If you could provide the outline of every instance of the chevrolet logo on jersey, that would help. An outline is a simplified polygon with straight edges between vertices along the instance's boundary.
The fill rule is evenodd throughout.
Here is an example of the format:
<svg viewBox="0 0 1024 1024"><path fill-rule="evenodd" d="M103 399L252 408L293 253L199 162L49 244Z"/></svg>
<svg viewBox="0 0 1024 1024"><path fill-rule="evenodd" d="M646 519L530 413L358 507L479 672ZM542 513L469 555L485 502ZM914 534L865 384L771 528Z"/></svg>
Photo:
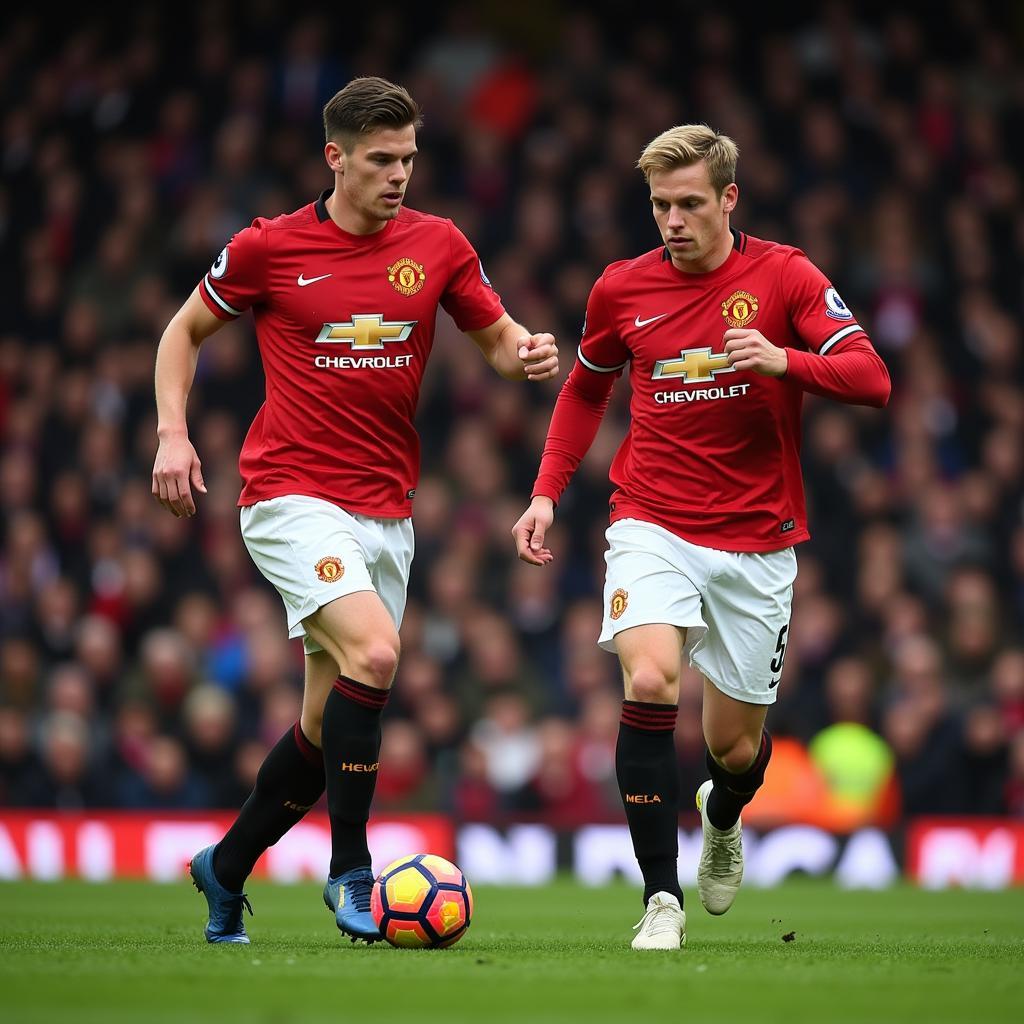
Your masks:
<svg viewBox="0 0 1024 1024"><path fill-rule="evenodd" d="M354 351L383 350L385 342L399 342L407 340L418 321L385 321L382 314L358 314L353 316L351 322L341 323L325 323L315 341L319 343L351 344Z"/></svg>
<svg viewBox="0 0 1024 1024"><path fill-rule="evenodd" d="M710 347L680 351L681 358L657 360L651 379L658 379L682 377L686 383L701 383L713 381L718 373L734 372L736 368L729 364L728 356L724 353L713 354Z"/></svg>

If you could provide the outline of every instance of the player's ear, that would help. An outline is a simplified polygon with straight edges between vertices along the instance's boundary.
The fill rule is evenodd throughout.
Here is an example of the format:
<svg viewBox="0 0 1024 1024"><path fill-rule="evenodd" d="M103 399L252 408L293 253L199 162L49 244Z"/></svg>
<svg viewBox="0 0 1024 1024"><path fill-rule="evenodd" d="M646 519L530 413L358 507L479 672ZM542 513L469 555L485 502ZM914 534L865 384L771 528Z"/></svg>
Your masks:
<svg viewBox="0 0 1024 1024"><path fill-rule="evenodd" d="M324 152L326 161L332 172L344 174L344 148L334 141L327 141Z"/></svg>
<svg viewBox="0 0 1024 1024"><path fill-rule="evenodd" d="M738 186L734 183L730 183L723 191L723 208L724 212L729 213L734 209L737 204L738 198Z"/></svg>

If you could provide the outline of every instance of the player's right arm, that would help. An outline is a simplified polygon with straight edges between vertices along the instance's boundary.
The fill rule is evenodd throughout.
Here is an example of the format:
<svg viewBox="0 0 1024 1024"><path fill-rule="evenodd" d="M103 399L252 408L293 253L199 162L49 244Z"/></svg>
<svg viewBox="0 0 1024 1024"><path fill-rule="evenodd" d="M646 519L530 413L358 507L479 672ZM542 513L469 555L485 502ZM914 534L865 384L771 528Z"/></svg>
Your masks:
<svg viewBox="0 0 1024 1024"><path fill-rule="evenodd" d="M587 308L587 314L576 363L561 389L553 412L536 481L533 488L531 504L512 529L519 559L534 565L547 565L554 555L543 543L554 518L554 509L563 491L591 445L607 408L613 386L630 358L628 349L619 337L607 307L603 275L592 289Z"/></svg>
<svg viewBox="0 0 1024 1024"><path fill-rule="evenodd" d="M191 488L206 494L199 458L189 438L185 412L202 342L226 322L208 309L197 287L168 324L161 338L156 355L155 385L158 420L157 430L159 443L152 475L152 493L162 505L178 517L194 515L196 510Z"/></svg>
<svg viewBox="0 0 1024 1024"><path fill-rule="evenodd" d="M268 243L265 222L257 218L250 227L239 231L220 252L198 286L171 320L163 334L157 352L155 378L159 444L152 475L152 493L162 505L178 517L194 515L196 510L192 489L205 493L199 457L189 439L186 421L186 403L193 382L200 346L204 340L227 322L237 319L247 309L267 298Z"/></svg>

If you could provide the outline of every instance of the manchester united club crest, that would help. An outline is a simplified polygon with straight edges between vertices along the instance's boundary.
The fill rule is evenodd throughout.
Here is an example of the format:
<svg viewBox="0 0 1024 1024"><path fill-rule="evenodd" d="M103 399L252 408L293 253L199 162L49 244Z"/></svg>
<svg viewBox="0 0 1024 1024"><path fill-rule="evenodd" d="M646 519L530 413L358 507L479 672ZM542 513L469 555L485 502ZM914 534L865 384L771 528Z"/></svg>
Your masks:
<svg viewBox="0 0 1024 1024"><path fill-rule="evenodd" d="M317 575L320 580L326 583L332 583L341 579L345 571L344 566L340 559L335 556L325 556L318 561L315 566L315 570Z"/></svg>
<svg viewBox="0 0 1024 1024"><path fill-rule="evenodd" d="M408 258L402 257L388 268L388 280L399 293L408 296L414 295L423 287L425 280L425 274L423 266Z"/></svg>
<svg viewBox="0 0 1024 1024"><path fill-rule="evenodd" d="M727 323L734 328L746 327L756 316L759 306L758 298L745 291L737 291L721 304L722 314Z"/></svg>
<svg viewBox="0 0 1024 1024"><path fill-rule="evenodd" d="M620 588L613 593L610 604L610 616L612 620L618 620L627 608L628 600L628 592Z"/></svg>

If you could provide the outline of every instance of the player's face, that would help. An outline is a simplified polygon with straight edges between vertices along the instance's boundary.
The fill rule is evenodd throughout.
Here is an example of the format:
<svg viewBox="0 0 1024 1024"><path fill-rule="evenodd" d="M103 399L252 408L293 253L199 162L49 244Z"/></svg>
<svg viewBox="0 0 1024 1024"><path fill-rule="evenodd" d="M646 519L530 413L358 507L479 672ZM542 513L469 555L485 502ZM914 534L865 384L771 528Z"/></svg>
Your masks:
<svg viewBox="0 0 1024 1024"><path fill-rule="evenodd" d="M345 203L353 214L370 228L374 223L379 226L397 216L403 203L405 191L411 176L416 152L415 128L410 125L400 129L382 128L360 137L350 153L339 151L340 183Z"/></svg>
<svg viewBox="0 0 1024 1024"><path fill-rule="evenodd" d="M732 244L729 228L729 214L736 204L738 190L735 184L728 185L719 197L710 181L704 160L695 164L666 171L652 173L649 181L654 216L673 263L680 270L701 274L715 268L725 260Z"/></svg>

